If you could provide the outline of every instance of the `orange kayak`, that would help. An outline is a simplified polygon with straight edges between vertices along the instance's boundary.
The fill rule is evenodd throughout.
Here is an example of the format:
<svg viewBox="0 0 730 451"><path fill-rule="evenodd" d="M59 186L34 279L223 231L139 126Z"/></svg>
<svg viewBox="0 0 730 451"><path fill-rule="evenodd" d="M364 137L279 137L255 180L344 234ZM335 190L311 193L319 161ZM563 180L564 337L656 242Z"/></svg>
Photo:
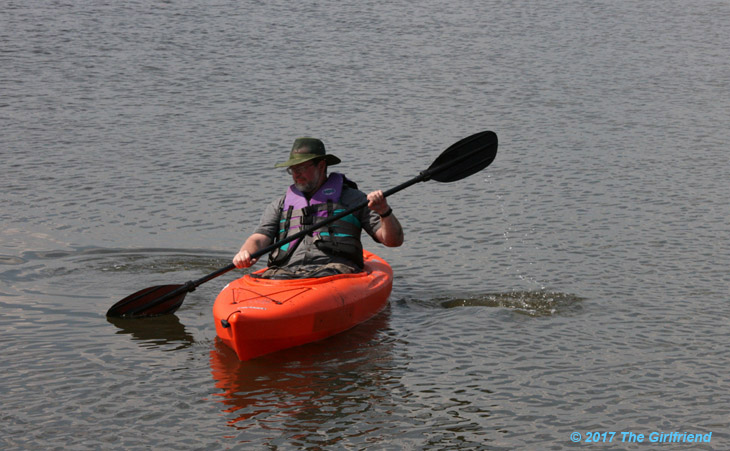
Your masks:
<svg viewBox="0 0 730 451"><path fill-rule="evenodd" d="M228 284L216 298L213 309L216 331L221 341L235 351L239 359L243 361L280 350L320 340L342 332L371 318L385 307L392 288L393 273L389 264L375 254L364 250L365 271L354 274L342 274L320 278L283 280L259 279L247 275Z"/></svg>

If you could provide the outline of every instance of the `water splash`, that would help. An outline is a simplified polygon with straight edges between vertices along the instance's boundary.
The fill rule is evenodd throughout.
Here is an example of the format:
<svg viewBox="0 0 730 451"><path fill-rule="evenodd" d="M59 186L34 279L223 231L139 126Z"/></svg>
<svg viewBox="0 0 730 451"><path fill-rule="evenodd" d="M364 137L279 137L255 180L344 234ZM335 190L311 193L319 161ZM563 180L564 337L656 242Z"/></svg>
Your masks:
<svg viewBox="0 0 730 451"><path fill-rule="evenodd" d="M540 317L576 313L582 309L581 304L585 299L576 295L542 290L540 291L516 291L505 293L496 293L486 294L465 298L440 298L436 300L441 307L446 308L471 307L486 307L507 308L517 313L535 317Z"/></svg>

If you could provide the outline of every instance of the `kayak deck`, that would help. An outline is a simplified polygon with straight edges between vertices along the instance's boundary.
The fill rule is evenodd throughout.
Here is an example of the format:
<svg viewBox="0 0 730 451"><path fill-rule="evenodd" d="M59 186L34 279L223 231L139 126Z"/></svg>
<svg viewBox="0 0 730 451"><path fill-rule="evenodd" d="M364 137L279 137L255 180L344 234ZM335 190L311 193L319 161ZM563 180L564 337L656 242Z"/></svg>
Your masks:
<svg viewBox="0 0 730 451"><path fill-rule="evenodd" d="M392 288L392 269L383 259L364 250L365 271L354 274L344 274L312 279L275 280L255 278L247 275L228 284L217 297L213 307L213 312L217 336L238 355L239 359L243 361L273 352L323 339L342 332L372 317L384 308Z"/></svg>

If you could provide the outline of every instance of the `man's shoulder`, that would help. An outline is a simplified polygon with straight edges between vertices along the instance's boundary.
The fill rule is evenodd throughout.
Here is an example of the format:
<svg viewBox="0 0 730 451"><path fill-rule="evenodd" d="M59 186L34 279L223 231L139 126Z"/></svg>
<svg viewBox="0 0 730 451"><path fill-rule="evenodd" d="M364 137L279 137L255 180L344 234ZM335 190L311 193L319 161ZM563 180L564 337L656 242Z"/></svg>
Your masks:
<svg viewBox="0 0 730 451"><path fill-rule="evenodd" d="M286 195L281 196L276 198L269 203L266 207L263 214L265 216L277 216L283 207Z"/></svg>
<svg viewBox="0 0 730 451"><path fill-rule="evenodd" d="M357 188L352 186L344 185L342 190L341 197L341 203L346 204L358 204L368 197L366 194Z"/></svg>
<svg viewBox="0 0 730 451"><path fill-rule="evenodd" d="M269 206L277 208L281 208L285 202L286 196L285 194L275 198L275 199L270 202Z"/></svg>

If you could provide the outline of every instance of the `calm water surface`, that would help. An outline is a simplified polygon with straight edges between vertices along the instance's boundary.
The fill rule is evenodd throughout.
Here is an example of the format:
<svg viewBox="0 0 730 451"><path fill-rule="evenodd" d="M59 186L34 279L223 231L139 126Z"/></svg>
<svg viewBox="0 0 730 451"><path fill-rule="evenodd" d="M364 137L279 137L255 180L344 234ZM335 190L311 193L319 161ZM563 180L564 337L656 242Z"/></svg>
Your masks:
<svg viewBox="0 0 730 451"><path fill-rule="evenodd" d="M712 433L710 444L662 443L662 449L728 449L729 288L730 106L730 4L721 1L401 2L145 2L21 2L0 0L0 197L0 337L2 353L0 447L11 449L562 449L574 446L570 433L596 431ZM185 282L225 266L255 224L265 203L285 190L289 177L271 167L285 157L295 136L320 136L363 190L387 189L416 176L449 144L486 128L500 135L500 154L489 169L454 184L421 183L389 199L406 230L407 244L394 250L365 244L390 262L397 276L388 309L372 320L335 338L242 363L215 339L211 308L216 295L234 275L221 276L190 294L176 315L144 320L107 320L104 313L117 300L145 286ZM617 437L605 449L636 448Z"/></svg>

